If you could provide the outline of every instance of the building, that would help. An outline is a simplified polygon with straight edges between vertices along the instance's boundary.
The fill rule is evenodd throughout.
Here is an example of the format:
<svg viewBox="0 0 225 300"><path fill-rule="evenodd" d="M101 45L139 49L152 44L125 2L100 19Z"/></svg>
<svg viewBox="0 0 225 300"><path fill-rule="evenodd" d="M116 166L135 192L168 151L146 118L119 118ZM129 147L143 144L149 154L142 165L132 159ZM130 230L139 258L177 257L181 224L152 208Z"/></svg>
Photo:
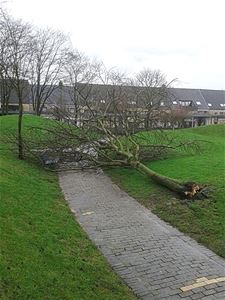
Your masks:
<svg viewBox="0 0 225 300"><path fill-rule="evenodd" d="M169 88L167 93L160 96L157 100L153 97L151 105L157 104L154 109L157 110L164 110L168 112L167 116L172 118L165 118L164 127L171 127L174 120L182 119L181 123L176 123L178 127L192 127L212 124L225 123L225 90L190 89L184 88ZM95 84L93 85L88 85L80 84L75 94L73 87L61 85L53 91L46 102L42 113L45 115L52 113L52 109L62 109L72 114L78 110L84 120L87 109L84 99L88 100L91 105L97 110L106 105L109 100L108 94L113 92L117 94L117 98L126 102L130 111L134 108L143 107L145 88L136 87L134 92L134 87L124 86L108 86ZM12 91L9 96L8 107L9 112L14 112L18 111L18 100L15 92ZM28 112L32 113L32 104L31 93L26 92L23 103L24 112ZM0 97L0 108L2 111L3 105L3 95L1 92ZM83 97L78 96L82 93ZM122 105L120 109L124 109ZM142 97L139 96L142 92Z"/></svg>
<svg viewBox="0 0 225 300"><path fill-rule="evenodd" d="M0 80L0 115L9 114L15 114L19 112L19 104L17 92L16 93L15 87L12 86L12 80L8 80L4 79L6 80ZM30 105L30 89L29 82L26 80L21 80L21 87L23 98L23 111L28 112L30 112L32 109Z"/></svg>
<svg viewBox="0 0 225 300"><path fill-rule="evenodd" d="M192 124L192 126L208 125L210 124L225 123L225 90L215 90L197 89L193 89L175 88L171 89L173 96L173 103L174 109L178 104L184 107L189 105L193 108L189 116L186 121Z"/></svg>

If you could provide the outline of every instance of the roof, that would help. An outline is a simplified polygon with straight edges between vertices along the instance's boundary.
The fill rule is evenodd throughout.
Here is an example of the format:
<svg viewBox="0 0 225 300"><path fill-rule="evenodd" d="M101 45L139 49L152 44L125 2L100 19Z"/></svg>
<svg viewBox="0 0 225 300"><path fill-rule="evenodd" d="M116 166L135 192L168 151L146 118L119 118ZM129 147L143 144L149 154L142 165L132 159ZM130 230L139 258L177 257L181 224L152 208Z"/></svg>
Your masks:
<svg viewBox="0 0 225 300"><path fill-rule="evenodd" d="M194 89L176 88L171 88L170 91L173 96L175 101L192 101L192 105L201 110L208 110L209 108L206 101L201 92L199 89Z"/></svg>
<svg viewBox="0 0 225 300"><path fill-rule="evenodd" d="M61 87L56 87L53 91L50 96L47 100L47 104L62 105L73 105L72 98L71 99L72 92L72 88L67 86L63 86Z"/></svg>
<svg viewBox="0 0 225 300"><path fill-rule="evenodd" d="M211 109L220 110L222 109L223 111L225 108L225 91L223 90L209 90L201 89L200 91L206 102L208 107Z"/></svg>
<svg viewBox="0 0 225 300"><path fill-rule="evenodd" d="M164 99L172 102L174 108L181 101L191 101L193 106L197 109L201 111L214 110L225 110L225 90L194 89L182 88L169 88L168 99ZM84 94L89 96L89 100L95 100L103 99L108 91L113 90L117 90L118 95L126 93L131 93L131 87L127 86L114 86L97 84L89 85L83 84L79 84L79 88ZM61 86L56 86L54 90L48 99L46 104L65 105L73 105L73 89L71 86L63 85ZM10 103L14 104L18 103L18 99L16 95L15 91L12 91L10 99ZM27 104L31 103L31 94L27 90L23 103ZM135 89L143 92L144 88L142 87L136 87ZM46 86L46 90L51 87Z"/></svg>
<svg viewBox="0 0 225 300"><path fill-rule="evenodd" d="M7 93L9 96L9 104L18 104L18 96L16 91L15 88L10 88L11 82L12 81L6 80L0 80L0 101L1 103L4 94ZM23 94L23 103L25 104L29 104L30 94L29 84L28 81L23 80L22 82L24 83Z"/></svg>
<svg viewBox="0 0 225 300"><path fill-rule="evenodd" d="M172 102L175 107L177 105L173 103L174 100L178 105L180 101L191 101L193 106L197 109L206 111L209 110L225 110L225 90L214 90L198 89L176 88L169 88L168 100ZM73 93L72 87L68 86L62 86L62 88L56 88L48 100L49 104L73 105L72 97ZM109 86L98 84L94 84L92 87L91 92L89 96L94 99L103 99L108 90L116 88L113 86ZM122 87L123 92L131 93L131 90L129 86ZM85 85L80 84L80 89L85 89ZM143 87L137 87L137 89L143 90ZM118 85L117 90L122 89ZM84 93L88 94L87 89Z"/></svg>

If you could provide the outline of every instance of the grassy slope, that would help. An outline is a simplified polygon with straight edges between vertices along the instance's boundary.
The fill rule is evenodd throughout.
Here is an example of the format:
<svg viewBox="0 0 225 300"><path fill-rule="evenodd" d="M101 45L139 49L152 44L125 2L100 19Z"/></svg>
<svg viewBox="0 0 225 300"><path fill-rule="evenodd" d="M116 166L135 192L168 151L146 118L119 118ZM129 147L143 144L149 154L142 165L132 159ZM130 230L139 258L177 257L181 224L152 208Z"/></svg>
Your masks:
<svg viewBox="0 0 225 300"><path fill-rule="evenodd" d="M133 170L124 168L111 170L109 173L114 181L118 183L121 187L158 215L163 219L169 222L216 252L225 258L225 125L212 126L175 131L176 136L177 135L209 141L211 143L204 143L204 152L200 154L194 155L179 156L162 160L145 163L156 171L171 177L183 180L191 180L210 185L212 189L212 193L209 199L196 202L190 205L181 204L174 194L170 193L166 189L157 186L147 178Z"/></svg>
<svg viewBox="0 0 225 300"><path fill-rule="evenodd" d="M0 165L1 170L0 232L0 299L106 299L136 299L129 290L113 272L104 259L90 241L75 220L64 200L58 185L58 181L56 176L26 162L17 160L14 154L8 151L4 136L8 128L16 129L16 117L0 117L2 139L0 153L1 160ZM49 121L34 117L28 116L25 119L25 124L40 125Z"/></svg>

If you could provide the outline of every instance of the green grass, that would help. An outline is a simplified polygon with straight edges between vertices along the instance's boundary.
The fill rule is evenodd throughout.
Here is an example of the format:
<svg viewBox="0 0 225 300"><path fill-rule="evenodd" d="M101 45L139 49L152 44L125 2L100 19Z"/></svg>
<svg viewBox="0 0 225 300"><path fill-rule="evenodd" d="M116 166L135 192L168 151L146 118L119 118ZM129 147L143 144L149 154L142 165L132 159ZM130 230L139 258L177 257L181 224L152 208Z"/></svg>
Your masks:
<svg viewBox="0 0 225 300"><path fill-rule="evenodd" d="M117 184L163 219L180 229L220 255L225 257L225 125L216 125L212 126L191 129L179 130L169 134L174 134L179 138L184 137L190 139L204 140L202 153L193 155L184 155L184 153L164 159L152 162L145 163L154 170L162 174L184 181L195 181L209 186L211 190L209 199L198 201L188 205L182 204L175 194L171 193L165 188L158 186L145 176L131 169L125 168L113 169L107 172Z"/></svg>
<svg viewBox="0 0 225 300"><path fill-rule="evenodd" d="M130 291L113 272L103 257L91 242L75 220L67 205L59 188L57 176L25 161L19 161L13 152L9 151L5 136L9 129L15 131L17 118L13 116L0 118L1 132L0 165L1 171L0 194L1 198L0 205L0 299L32 299L127 299L136 299ZM26 116L24 120L24 125L46 125L51 126L51 122L38 117Z"/></svg>

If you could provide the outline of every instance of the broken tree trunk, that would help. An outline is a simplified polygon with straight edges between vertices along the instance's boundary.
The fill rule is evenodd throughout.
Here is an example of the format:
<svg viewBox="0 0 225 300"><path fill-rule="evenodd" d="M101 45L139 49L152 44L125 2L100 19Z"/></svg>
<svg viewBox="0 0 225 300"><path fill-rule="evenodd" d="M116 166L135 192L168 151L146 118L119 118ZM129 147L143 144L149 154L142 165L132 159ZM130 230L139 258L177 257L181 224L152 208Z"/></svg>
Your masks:
<svg viewBox="0 0 225 300"><path fill-rule="evenodd" d="M193 182L189 182L183 183L179 181L166 176L160 174L152 170L143 164L139 162L132 162L131 165L133 167L139 171L145 174L149 177L154 181L159 184L166 187L170 190L177 193L184 198L189 198L187 199L194 198L201 199L206 196L203 192L203 188L200 187L197 183Z"/></svg>

